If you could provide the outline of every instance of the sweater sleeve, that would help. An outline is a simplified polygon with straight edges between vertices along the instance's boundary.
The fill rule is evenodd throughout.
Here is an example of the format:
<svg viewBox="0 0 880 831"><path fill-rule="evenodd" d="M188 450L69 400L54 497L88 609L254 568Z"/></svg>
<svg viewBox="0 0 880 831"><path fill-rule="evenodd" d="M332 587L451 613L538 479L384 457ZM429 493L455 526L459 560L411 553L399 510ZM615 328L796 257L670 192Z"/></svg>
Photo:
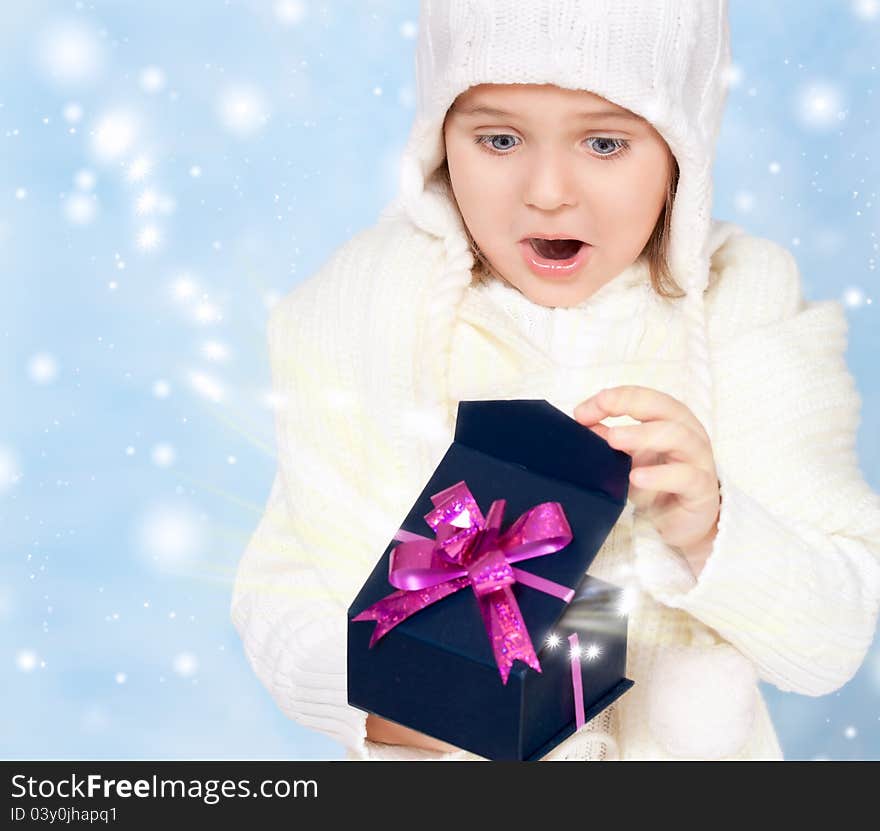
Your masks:
<svg viewBox="0 0 880 831"><path fill-rule="evenodd" d="M242 640L245 653L255 673L284 713L302 725L316 730L336 740L360 756L364 750L366 713L347 704L345 668L346 610L327 599L301 541L295 533L280 471L275 476L265 510L239 564L233 591L232 620Z"/></svg>
<svg viewBox="0 0 880 831"><path fill-rule="evenodd" d="M755 276L778 289L780 301L776 306L757 297L756 308L769 312L769 319L735 337L712 344L717 418L713 450L722 494L718 531L705 567L696 580L678 554L642 518L638 529L646 542L636 554L636 566L646 590L658 601L687 612L713 629L754 663L760 678L783 690L819 697L840 688L856 674L872 643L880 606L880 499L860 474L855 447L861 401L845 362L846 318L838 302L803 303L795 259L782 248L771 258L778 268Z"/></svg>
<svg viewBox="0 0 880 831"><path fill-rule="evenodd" d="M240 561L233 589L230 617L241 638L248 662L285 716L342 744L348 759L452 760L469 755L464 751L445 753L369 741L366 736L366 712L347 703L347 608L392 535L393 509L365 496L357 450L361 443L343 411L331 404L343 387L316 345L296 336L298 315L318 313L308 303L306 292L296 292L284 299L270 317L268 341L275 402L278 465L266 507Z"/></svg>

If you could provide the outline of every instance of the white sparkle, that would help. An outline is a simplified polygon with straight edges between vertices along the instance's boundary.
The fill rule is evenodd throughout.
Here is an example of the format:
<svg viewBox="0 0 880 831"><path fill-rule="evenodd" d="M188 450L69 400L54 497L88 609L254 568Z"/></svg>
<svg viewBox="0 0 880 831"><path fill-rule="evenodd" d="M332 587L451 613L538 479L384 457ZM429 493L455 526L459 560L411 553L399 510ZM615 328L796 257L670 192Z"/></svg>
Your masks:
<svg viewBox="0 0 880 831"><path fill-rule="evenodd" d="M639 597L639 592L638 588L632 585L625 585L621 591L618 606L618 614L622 616L628 615L638 605Z"/></svg>
<svg viewBox="0 0 880 831"><path fill-rule="evenodd" d="M56 359L50 353L42 352L34 355L29 359L27 368L28 374L32 381L39 384L45 384L53 382L57 378L58 372L58 365Z"/></svg>
<svg viewBox="0 0 880 831"><path fill-rule="evenodd" d="M179 501L158 504L145 511L138 519L134 528L135 546L140 557L151 567L160 571L173 571L182 566L188 565L200 553L204 546L202 526L195 511Z"/></svg>
<svg viewBox="0 0 880 831"><path fill-rule="evenodd" d="M189 276L185 275L178 278L174 283L172 288L175 297L179 300L185 300L194 296L197 290L197 285Z"/></svg>
<svg viewBox="0 0 880 831"><path fill-rule="evenodd" d="M92 28L77 21L64 21L52 25L44 34L39 45L39 59L44 71L50 80L64 84L84 84L94 81L101 73L103 58L100 40Z"/></svg>
<svg viewBox="0 0 880 831"><path fill-rule="evenodd" d="M736 209L741 213L749 213L754 209L755 198L753 193L746 191L738 191L735 195L734 200Z"/></svg>
<svg viewBox="0 0 880 831"><path fill-rule="evenodd" d="M729 89L736 89L741 85L744 74L742 67L738 64L732 62L725 72L722 79L723 81Z"/></svg>
<svg viewBox="0 0 880 831"><path fill-rule="evenodd" d="M401 23L399 27L399 32L402 37L406 39L414 39L417 37L418 27L416 22L408 20Z"/></svg>
<svg viewBox="0 0 880 831"><path fill-rule="evenodd" d="M21 476L18 459L12 448L0 444L0 494L7 491L20 480Z"/></svg>
<svg viewBox="0 0 880 831"><path fill-rule="evenodd" d="M140 155L131 161L126 170L126 178L129 182L136 183L143 181L153 170L154 165L151 159L145 155Z"/></svg>
<svg viewBox="0 0 880 831"><path fill-rule="evenodd" d="M216 403L222 401L225 395L223 388L219 381L205 373L197 372L190 372L190 383L195 392L208 399Z"/></svg>
<svg viewBox="0 0 880 831"><path fill-rule="evenodd" d="M92 133L91 140L92 150L100 161L110 162L120 159L126 155L135 141L139 127L139 120L133 112L125 109L120 109L109 112L101 117Z"/></svg>
<svg viewBox="0 0 880 831"><path fill-rule="evenodd" d="M189 175L194 178L199 178L202 174L202 168L198 165L192 165L189 170Z"/></svg>
<svg viewBox="0 0 880 831"><path fill-rule="evenodd" d="M75 186L80 190L86 192L91 191L94 189L96 182L95 174L89 169L82 169L77 172L74 177Z"/></svg>
<svg viewBox="0 0 880 831"><path fill-rule="evenodd" d="M212 323L217 322L222 319L219 309L214 305L208 302L202 302L197 305L194 313L196 321L200 323Z"/></svg>
<svg viewBox="0 0 880 831"><path fill-rule="evenodd" d="M162 399L166 398L170 395L171 389L170 385L166 380L160 379L155 381L152 388L153 395L157 398Z"/></svg>
<svg viewBox="0 0 880 831"><path fill-rule="evenodd" d="M237 464L236 463L236 457L232 455L228 455L230 456L227 456L227 463L231 465Z"/></svg>
<svg viewBox="0 0 880 831"><path fill-rule="evenodd" d="M23 672L30 672L37 667L39 659L36 653L31 650L24 649L18 652L16 659L16 663L19 670Z"/></svg>
<svg viewBox="0 0 880 831"><path fill-rule="evenodd" d="M93 220L97 212L97 200L95 194L74 193L66 199L63 206L65 216L71 224L81 226L90 224Z"/></svg>
<svg viewBox="0 0 880 831"><path fill-rule="evenodd" d="M64 119L71 124L76 124L83 118L83 108L78 102L69 102L64 108L62 112Z"/></svg>
<svg viewBox="0 0 880 831"><path fill-rule="evenodd" d="M154 94L160 92L165 88L166 82L166 77L164 72L159 66L148 66L141 71L140 78L140 85L142 90L149 94Z"/></svg>
<svg viewBox="0 0 880 831"><path fill-rule="evenodd" d="M27 195L27 189L23 187L20 187L15 190L15 198L18 200L22 200L26 199Z"/></svg>
<svg viewBox="0 0 880 831"><path fill-rule="evenodd" d="M256 133L267 123L269 118L268 101L261 89L251 84L237 84L227 87L221 94L217 103L217 111L221 122L228 131L240 137L248 137Z"/></svg>
<svg viewBox="0 0 880 831"><path fill-rule="evenodd" d="M184 652L174 657L173 664L173 668L176 673L182 677L188 677L193 675L197 672L198 666L198 660L192 653Z"/></svg>
<svg viewBox="0 0 880 831"><path fill-rule="evenodd" d="M140 194L135 203L135 210L138 215L148 215L156 211L159 201L158 193L151 189L147 189Z"/></svg>
<svg viewBox="0 0 880 831"><path fill-rule="evenodd" d="M880 2L877 0L854 0L852 7L853 13L858 17L864 20L872 20L878 17L880 13Z"/></svg>
<svg viewBox="0 0 880 831"><path fill-rule="evenodd" d="M153 463L157 466L164 468L168 467L174 463L176 456L175 450L171 444L163 442L157 444L152 448L151 455Z"/></svg>
<svg viewBox="0 0 880 831"><path fill-rule="evenodd" d="M858 732L855 726L850 725L845 728L844 732L844 736L848 739L853 739L857 736Z"/></svg>
<svg viewBox="0 0 880 831"><path fill-rule="evenodd" d="M117 684L121 685L125 683L127 679L126 673L122 672L117 672L115 676L115 680Z"/></svg>
<svg viewBox="0 0 880 831"><path fill-rule="evenodd" d="M274 7L274 13L276 18L279 23L285 26L290 26L298 24L305 18L307 11L305 4L299 0L276 0Z"/></svg>
<svg viewBox="0 0 880 831"><path fill-rule="evenodd" d="M805 126L822 129L833 126L845 116L842 101L842 94L838 87L828 82L818 81L803 88L798 95L796 105L796 113L799 119Z"/></svg>
<svg viewBox="0 0 880 831"><path fill-rule="evenodd" d="M861 308L865 303L865 296L863 290L858 287L849 287L843 292L842 303L848 308Z"/></svg>
<svg viewBox="0 0 880 831"><path fill-rule="evenodd" d="M136 244L139 249L143 251L151 251L157 248L161 241L161 233L158 227L153 225L146 225L138 233L136 240Z"/></svg>
<svg viewBox="0 0 880 831"><path fill-rule="evenodd" d="M560 636L554 633L547 636L546 642L547 646L551 648L556 648L560 644L561 640Z"/></svg>

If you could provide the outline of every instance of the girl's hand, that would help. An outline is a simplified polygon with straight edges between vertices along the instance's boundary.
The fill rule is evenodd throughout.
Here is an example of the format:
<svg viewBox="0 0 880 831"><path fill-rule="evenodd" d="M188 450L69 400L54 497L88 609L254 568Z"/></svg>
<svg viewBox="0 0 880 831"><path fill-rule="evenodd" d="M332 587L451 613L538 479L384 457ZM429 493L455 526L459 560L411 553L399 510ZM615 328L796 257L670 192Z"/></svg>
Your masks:
<svg viewBox="0 0 880 831"><path fill-rule="evenodd" d="M435 738L388 720L369 713L366 720L366 730L368 739L375 742L410 746L444 753L458 751L459 748Z"/></svg>
<svg viewBox="0 0 880 831"><path fill-rule="evenodd" d="M719 483L710 441L701 423L687 406L671 396L647 387L632 385L605 389L578 405L574 412L575 419L605 439L609 445L632 456L629 494L638 512L644 512L667 544L679 548L696 576L700 574L710 553L716 533L721 501ZM610 428L599 423L604 417L626 415L644 423Z"/></svg>

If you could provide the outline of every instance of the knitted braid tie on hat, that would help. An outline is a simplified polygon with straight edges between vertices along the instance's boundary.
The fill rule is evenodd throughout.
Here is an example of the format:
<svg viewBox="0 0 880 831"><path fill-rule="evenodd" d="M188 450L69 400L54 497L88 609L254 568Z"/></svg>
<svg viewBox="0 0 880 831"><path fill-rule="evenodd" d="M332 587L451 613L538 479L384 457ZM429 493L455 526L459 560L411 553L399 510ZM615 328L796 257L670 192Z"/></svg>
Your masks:
<svg viewBox="0 0 880 831"><path fill-rule="evenodd" d="M450 354L451 343L438 343L442 333L449 333L456 307L472 277L474 258L461 217L447 192L432 177L445 157L442 127L447 110L459 94L477 84L553 84L563 88L589 91L646 118L665 140L679 165L679 179L670 223L669 264L673 276L687 294L677 302L686 323L688 355L687 404L713 439L713 392L703 298L709 279L709 244L713 192L711 170L726 97L730 59L727 0L528 0L421 0L416 61L416 116L401 159L399 196L383 216L402 215L444 243L446 269L434 290L431 341ZM650 679L649 723L656 741L670 753L684 758L711 759L734 755L747 741L756 713L757 674L750 660L691 617L692 644L686 647L660 647ZM636 516L632 533L637 572L642 549L665 545L651 524ZM423 399L444 408L445 379L424 378Z"/></svg>

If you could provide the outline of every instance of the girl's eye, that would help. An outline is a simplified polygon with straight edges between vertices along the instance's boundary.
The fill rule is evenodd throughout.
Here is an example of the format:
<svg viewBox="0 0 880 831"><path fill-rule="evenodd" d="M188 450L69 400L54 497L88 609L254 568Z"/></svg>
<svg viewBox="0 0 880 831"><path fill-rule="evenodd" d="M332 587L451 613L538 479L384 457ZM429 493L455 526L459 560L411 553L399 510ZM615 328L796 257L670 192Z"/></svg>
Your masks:
<svg viewBox="0 0 880 831"><path fill-rule="evenodd" d="M585 142L601 142L607 147L610 142L613 152L599 152L595 154L601 159L614 160L621 158L630 148L629 140L606 137L590 137ZM512 155L508 152L512 144L505 147L499 147L494 143L496 139L513 140L517 137L507 134L489 134L475 137L474 142L490 153L497 156L503 156Z"/></svg>

